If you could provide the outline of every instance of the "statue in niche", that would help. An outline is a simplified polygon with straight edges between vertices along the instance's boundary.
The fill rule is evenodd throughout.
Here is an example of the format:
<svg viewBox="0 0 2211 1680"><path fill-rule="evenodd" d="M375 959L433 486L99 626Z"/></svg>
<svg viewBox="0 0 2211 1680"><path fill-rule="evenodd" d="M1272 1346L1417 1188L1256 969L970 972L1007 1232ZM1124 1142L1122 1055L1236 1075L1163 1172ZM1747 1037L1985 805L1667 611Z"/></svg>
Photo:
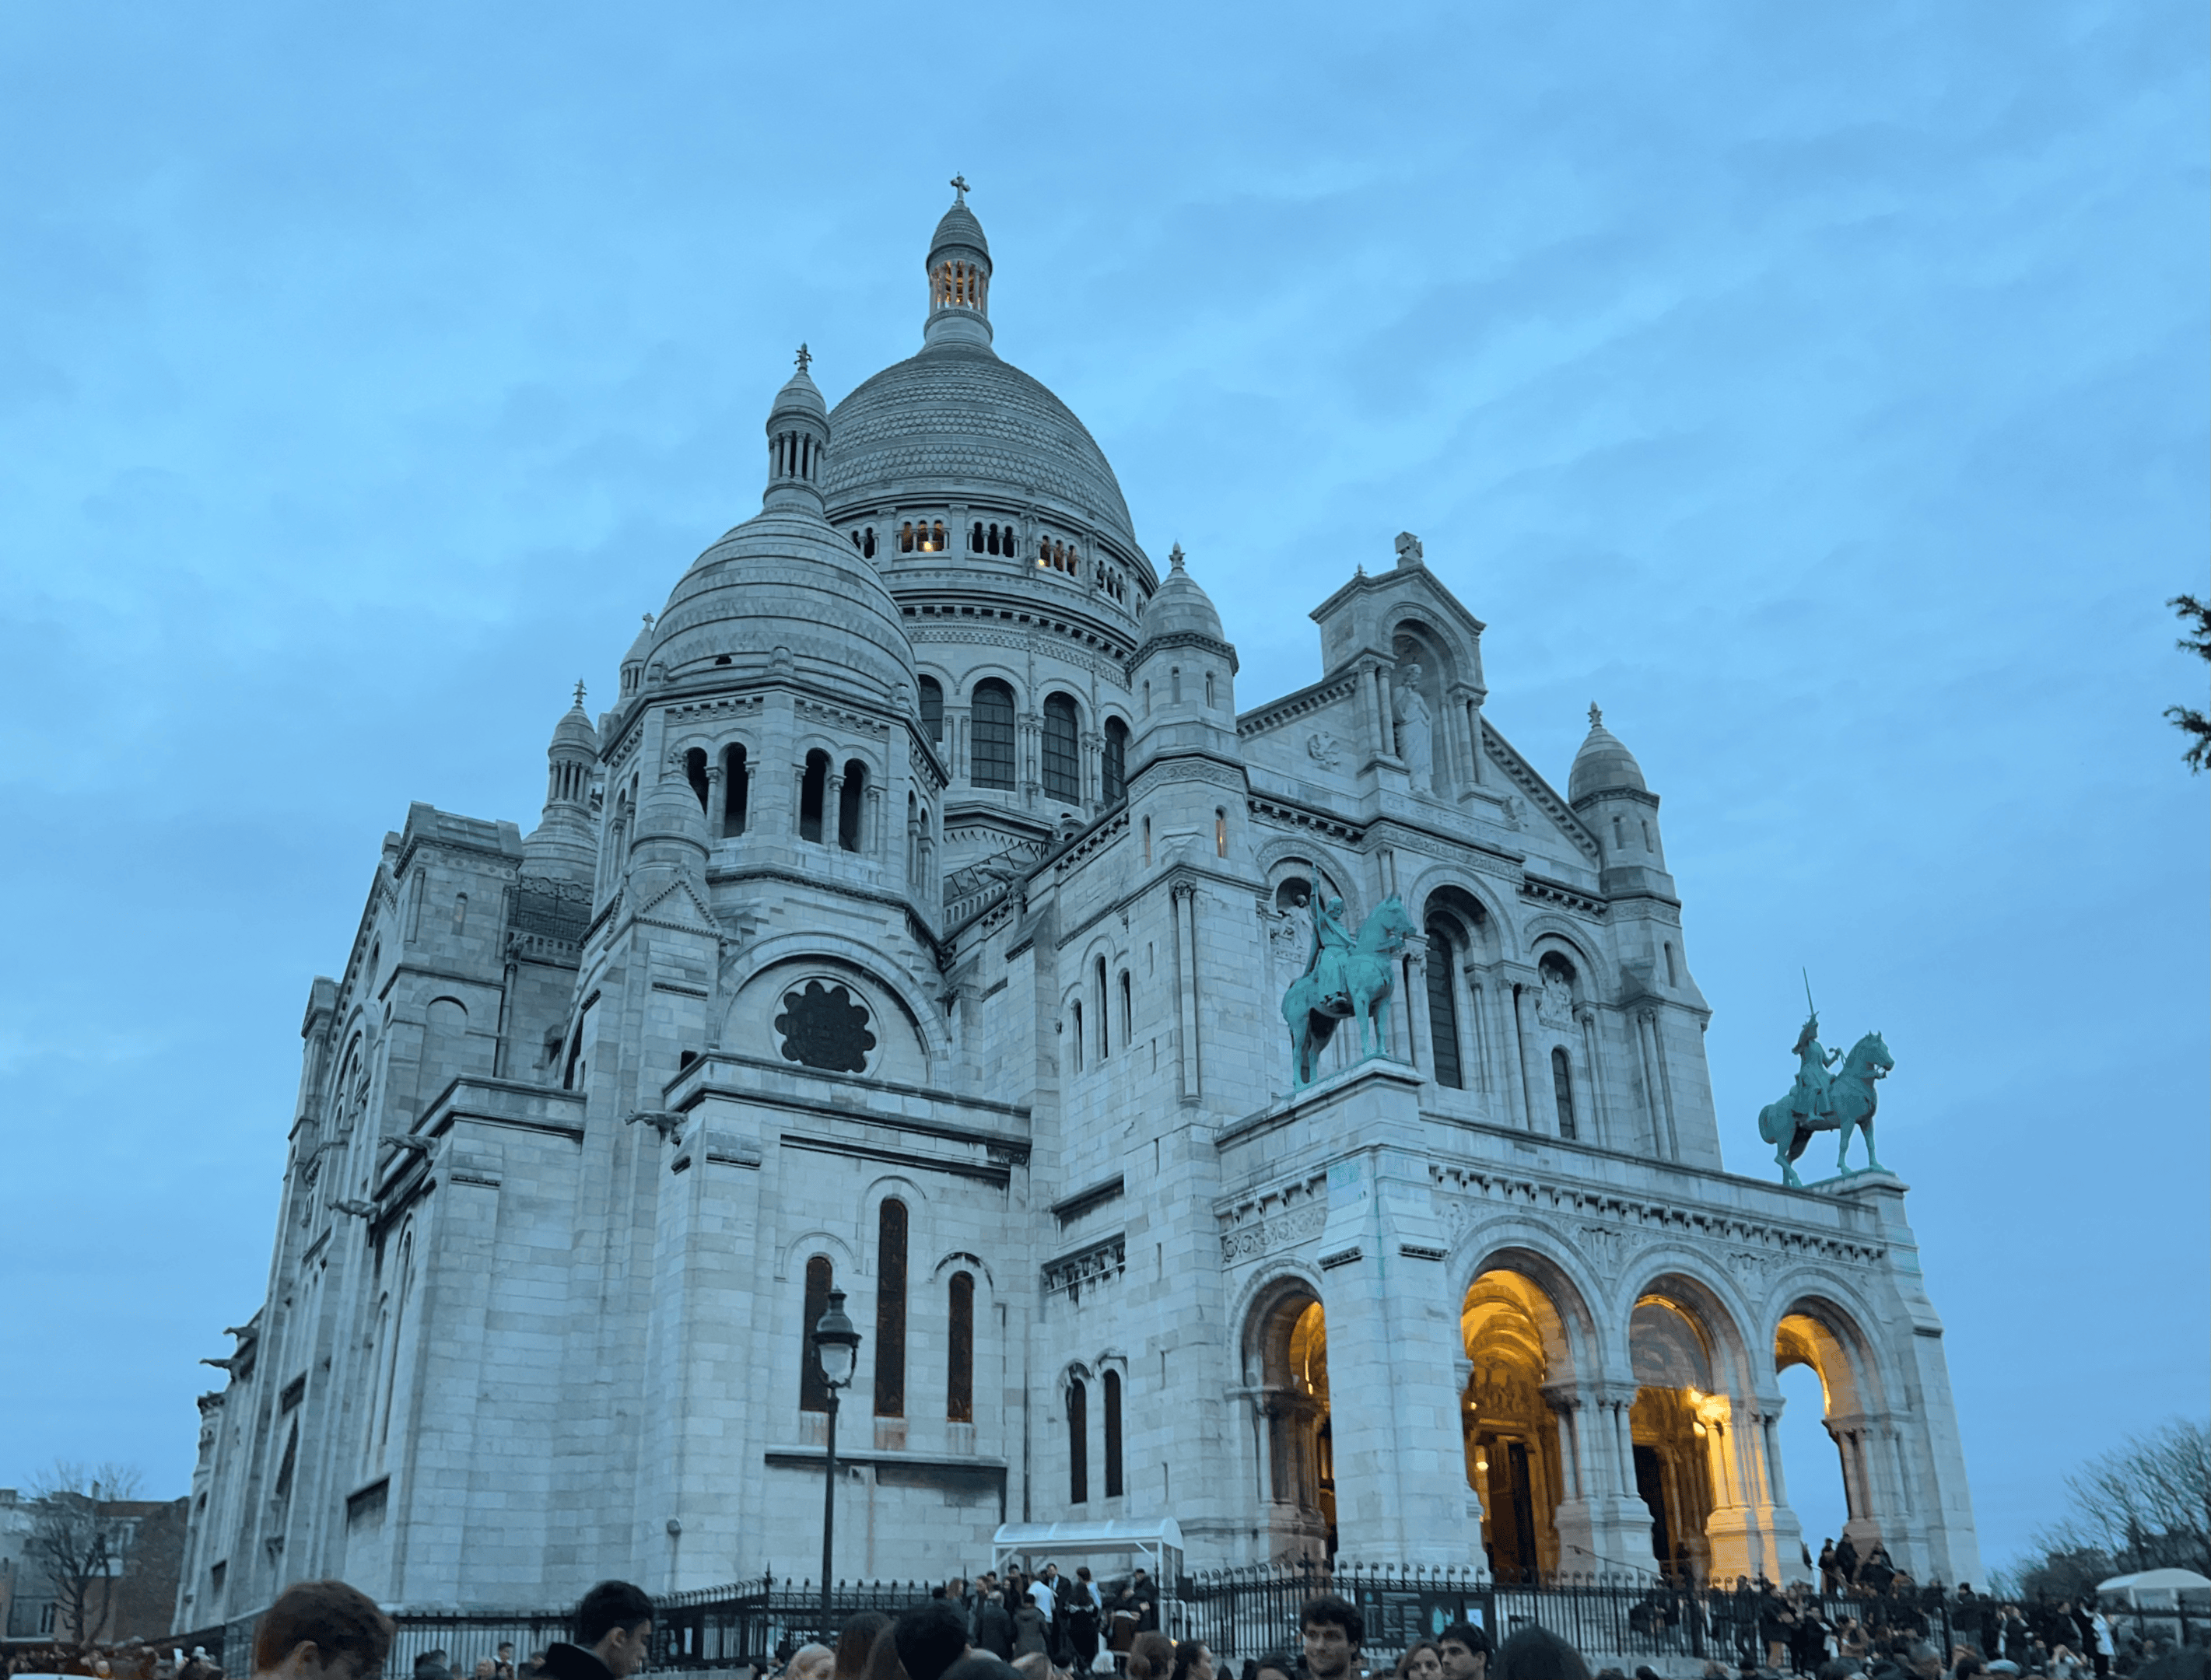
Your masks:
<svg viewBox="0 0 2211 1680"><path fill-rule="evenodd" d="M1537 1007L1538 1020L1543 1024L1559 1030L1570 1030L1573 1024L1573 999L1570 983L1555 969L1544 971Z"/></svg>
<svg viewBox="0 0 2211 1680"><path fill-rule="evenodd" d="M1433 729L1431 712L1418 687L1423 670L1417 662L1400 666L1393 694L1398 755L1407 766L1413 791L1424 794L1431 792L1433 767Z"/></svg>

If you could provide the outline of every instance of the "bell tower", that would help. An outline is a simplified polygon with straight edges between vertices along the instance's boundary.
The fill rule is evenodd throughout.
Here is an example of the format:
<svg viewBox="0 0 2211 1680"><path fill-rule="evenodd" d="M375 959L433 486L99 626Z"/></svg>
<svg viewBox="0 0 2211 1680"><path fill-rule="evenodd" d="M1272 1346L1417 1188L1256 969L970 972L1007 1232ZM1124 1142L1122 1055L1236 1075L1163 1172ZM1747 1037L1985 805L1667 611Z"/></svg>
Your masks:
<svg viewBox="0 0 2211 1680"><path fill-rule="evenodd" d="M955 188L955 202L941 219L931 241L925 264L929 278L930 305L924 329L925 347L957 342L987 347L993 341L987 306L992 263L984 230L964 199L967 185L963 176L955 175L950 184Z"/></svg>

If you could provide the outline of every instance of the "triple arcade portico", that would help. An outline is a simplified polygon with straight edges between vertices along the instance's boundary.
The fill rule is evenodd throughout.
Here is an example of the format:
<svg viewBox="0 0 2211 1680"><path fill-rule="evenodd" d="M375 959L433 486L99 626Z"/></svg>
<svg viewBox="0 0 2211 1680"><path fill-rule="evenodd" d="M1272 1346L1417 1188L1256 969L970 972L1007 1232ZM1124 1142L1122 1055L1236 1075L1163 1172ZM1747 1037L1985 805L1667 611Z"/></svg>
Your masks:
<svg viewBox="0 0 2211 1680"><path fill-rule="evenodd" d="M840 1574L924 1579L972 1571L1003 1525L1173 1523L1192 1568L1308 1556L1525 1571L1797 1574L1803 1567L1773 1435L1780 1368L1816 1367L1857 1533L1923 1580L1979 1576L1941 1344L1896 1178L1872 1172L1793 1190L1723 1172L1696 986L1655 791L1596 710L1561 789L1511 745L1484 668L1485 627L1405 534L1319 603L1315 680L1239 710L1236 647L1179 547L1154 563L1099 446L1063 402L996 354L990 246L963 196L926 245L923 347L829 405L804 357L767 406L760 511L705 546L617 661L613 704L558 718L536 829L413 806L382 846L352 947L310 990L270 1284L206 1396L178 1625L251 1615L288 1580L341 1574L388 1605L421 1609L563 1602L609 1575L675 1591L816 1567L829 1405L810 1337L837 1290L861 1339L829 1480ZM1282 1005L1335 941L1365 1018L1298 1037Z"/></svg>

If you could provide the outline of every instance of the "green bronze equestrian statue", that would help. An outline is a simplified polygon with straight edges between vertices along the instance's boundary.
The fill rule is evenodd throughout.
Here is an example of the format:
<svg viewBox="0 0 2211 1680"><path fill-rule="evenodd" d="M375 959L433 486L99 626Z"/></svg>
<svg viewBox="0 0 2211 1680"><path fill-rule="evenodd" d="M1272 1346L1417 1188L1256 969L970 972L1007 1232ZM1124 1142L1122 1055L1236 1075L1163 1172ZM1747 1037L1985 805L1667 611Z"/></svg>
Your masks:
<svg viewBox="0 0 2211 1680"><path fill-rule="evenodd" d="M1796 1079L1787 1097L1762 1109L1759 1124L1763 1140L1774 1145L1784 1185L1802 1187L1794 1165L1815 1132L1833 1129L1841 1132L1837 1171L1845 1173L1849 1145L1854 1127L1863 1132L1869 1170L1884 1170L1875 1151L1873 1123L1878 1100L1876 1083L1891 1071L1894 1063L1879 1031L1866 1034L1848 1054L1824 1049L1818 1040L1819 1020L1814 1008L1800 1031L1792 1052L1800 1061ZM1841 1057L1842 1070L1831 1075L1828 1070Z"/></svg>
<svg viewBox="0 0 2211 1680"><path fill-rule="evenodd" d="M1294 1088L1300 1089L1313 1083L1319 1052L1329 1043L1339 1022L1351 1017L1358 1022L1362 1056L1372 1057L1387 1054L1394 961L1415 930L1397 895L1384 899L1353 936L1342 924L1343 906L1339 897L1313 909L1315 943L1306 971L1287 988L1281 1009L1291 1034Z"/></svg>

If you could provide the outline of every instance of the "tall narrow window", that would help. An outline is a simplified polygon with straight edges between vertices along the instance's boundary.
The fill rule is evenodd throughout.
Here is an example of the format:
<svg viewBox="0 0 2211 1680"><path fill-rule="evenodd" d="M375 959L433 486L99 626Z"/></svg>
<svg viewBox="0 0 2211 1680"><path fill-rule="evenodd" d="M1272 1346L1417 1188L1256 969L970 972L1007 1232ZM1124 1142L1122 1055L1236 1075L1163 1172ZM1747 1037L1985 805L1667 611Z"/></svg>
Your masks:
<svg viewBox="0 0 2211 1680"><path fill-rule="evenodd" d="M1102 1061L1111 1055L1110 1013L1107 971L1105 957L1099 956L1094 963L1094 1004L1098 1022L1098 1055Z"/></svg>
<svg viewBox="0 0 2211 1680"><path fill-rule="evenodd" d="M839 844L843 850L857 852L862 849L863 804L866 788L867 771L864 764L856 759L847 762L845 767L839 802Z"/></svg>
<svg viewBox="0 0 2211 1680"><path fill-rule="evenodd" d="M1438 1085L1463 1088L1453 971L1456 952L1450 934L1441 924L1431 922L1427 928L1427 988L1434 1078Z"/></svg>
<svg viewBox="0 0 2211 1680"><path fill-rule="evenodd" d="M1121 802L1126 797L1126 752L1129 734L1126 724L1118 718L1107 721L1103 734L1102 764L1102 798L1108 806Z"/></svg>
<svg viewBox="0 0 2211 1680"><path fill-rule="evenodd" d="M724 750L724 808L721 830L724 837L742 836L745 831L748 804L748 770L747 749L742 745L732 745Z"/></svg>
<svg viewBox="0 0 2211 1680"><path fill-rule="evenodd" d="M1084 1065L1085 1046L1085 1026L1083 1005L1078 1001L1072 1006L1071 1024L1071 1043L1074 1071L1081 1072Z"/></svg>
<svg viewBox="0 0 2211 1680"><path fill-rule="evenodd" d="M911 522L902 522L900 533L900 549L901 553L910 553L913 551L914 544L914 529Z"/></svg>
<svg viewBox="0 0 2211 1680"><path fill-rule="evenodd" d="M707 774L707 755L704 749L694 747L685 753L685 774L688 783L704 811L707 808L709 791Z"/></svg>
<svg viewBox="0 0 2211 1680"><path fill-rule="evenodd" d="M1070 1380L1067 1401L1069 1453L1069 1501L1075 1504L1087 1503L1087 1386L1079 1377Z"/></svg>
<svg viewBox="0 0 2211 1680"><path fill-rule="evenodd" d="M1002 682L989 680L977 684L972 695L972 783L978 788L1011 789L1015 785L1015 731L1014 704L1010 690Z"/></svg>
<svg viewBox="0 0 2211 1680"><path fill-rule="evenodd" d="M942 746L943 739L944 705L943 692L941 684L934 678L924 676L919 679L919 714L924 733L933 744Z"/></svg>
<svg viewBox="0 0 2211 1680"><path fill-rule="evenodd" d="M1577 1138L1577 1133L1570 1067L1566 1052L1562 1048L1554 1048L1551 1056L1559 1132L1560 1138L1570 1140Z"/></svg>
<svg viewBox="0 0 2211 1680"><path fill-rule="evenodd" d="M1670 942L1666 942L1663 946L1668 982L1669 986L1678 984L1678 977L1675 950Z"/></svg>
<svg viewBox="0 0 2211 1680"><path fill-rule="evenodd" d="M819 843L823 839L824 809L829 760L826 753L817 749L808 753L800 792L799 832L801 840Z"/></svg>
<svg viewBox="0 0 2211 1680"><path fill-rule="evenodd" d="M815 1255L806 1262L803 1302L802 1356L800 1407L803 1411L827 1412L830 1396L820 1366L815 1330L827 1309L833 1284L833 1264L827 1256Z"/></svg>
<svg viewBox="0 0 2211 1680"><path fill-rule="evenodd" d="M1118 1372L1109 1369L1103 1375L1104 1495L1107 1499L1121 1497L1124 1493L1123 1416L1123 1382Z"/></svg>
<svg viewBox="0 0 2211 1680"><path fill-rule="evenodd" d="M463 933L465 928L468 906L468 894L461 893L456 896L451 921L451 932L456 934Z"/></svg>
<svg viewBox="0 0 2211 1680"><path fill-rule="evenodd" d="M973 1422L973 1310L974 1281L972 1274L963 1270L954 1274L949 1282L948 1368L946 1418L954 1423Z"/></svg>
<svg viewBox="0 0 2211 1680"><path fill-rule="evenodd" d="M879 1210L878 1272L875 1358L875 1414L879 1417L904 1417L908 1213L904 1202L887 1198Z"/></svg>
<svg viewBox="0 0 2211 1680"><path fill-rule="evenodd" d="M1124 970L1119 978L1122 1038L1124 1045L1133 1042L1133 1014L1131 979L1128 971Z"/></svg>
<svg viewBox="0 0 2211 1680"><path fill-rule="evenodd" d="M1045 701L1043 721L1042 776L1045 797L1069 802L1078 802L1081 797L1080 766L1078 755L1076 706L1071 697L1055 692Z"/></svg>
<svg viewBox="0 0 2211 1680"><path fill-rule="evenodd" d="M1225 858L1228 855L1228 839L1227 821L1225 810L1216 808L1216 821L1215 827L1216 853L1219 857Z"/></svg>
<svg viewBox="0 0 2211 1680"><path fill-rule="evenodd" d="M978 553L985 552L984 528L983 523L978 522L973 524L970 536L970 552Z"/></svg>

